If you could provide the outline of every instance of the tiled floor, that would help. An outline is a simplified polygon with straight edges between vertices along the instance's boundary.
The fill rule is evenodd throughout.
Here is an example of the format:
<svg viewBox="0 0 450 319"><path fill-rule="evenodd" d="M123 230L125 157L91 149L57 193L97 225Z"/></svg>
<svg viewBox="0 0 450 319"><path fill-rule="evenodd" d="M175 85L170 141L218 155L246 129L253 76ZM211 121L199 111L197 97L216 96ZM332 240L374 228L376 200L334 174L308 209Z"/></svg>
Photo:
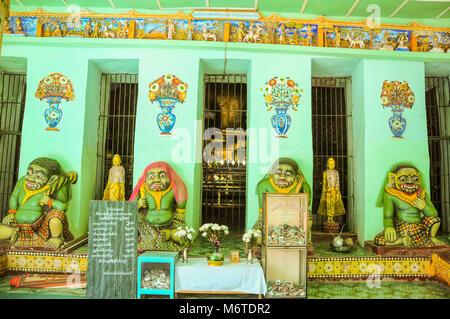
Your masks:
<svg viewBox="0 0 450 319"><path fill-rule="evenodd" d="M450 299L450 288L438 282L432 281L403 281L388 279L384 279L379 282L379 288L375 285L369 285L364 281L349 281L329 282L316 280L308 282L307 289L307 298L310 299ZM42 288L24 288L14 289L10 288L9 283L11 276L0 277L0 299L29 299L33 298L46 299L72 299L85 298L86 289ZM258 295L230 294L222 295L202 294L179 294L178 299L257 299ZM159 298L155 296L144 296L147 298Z"/></svg>
<svg viewBox="0 0 450 319"><path fill-rule="evenodd" d="M326 281L312 280L308 282L307 291L308 299L450 299L450 288L435 281L403 281L388 279L384 279L380 281L379 288L368 285L365 281ZM51 299L74 298L85 298L86 289L65 289L61 288L49 289L40 288L36 289L27 288L11 289L9 282L12 276L4 276L0 278L0 299L7 299L32 298ZM256 299L258 295L227 295L191 294L179 294L178 298L183 299ZM241 237L229 237L222 242L221 251L226 255L230 255L230 250L239 250L241 259L245 258L245 250ZM201 238L197 238L193 246L190 250L190 256L205 256L213 250L212 244ZM315 256L344 256L340 253L335 253L331 251L327 242L314 243ZM369 256L374 255L357 245L350 253L343 255L350 256ZM438 237L450 244L450 237L447 235ZM81 247L79 251L87 251L87 247Z"/></svg>

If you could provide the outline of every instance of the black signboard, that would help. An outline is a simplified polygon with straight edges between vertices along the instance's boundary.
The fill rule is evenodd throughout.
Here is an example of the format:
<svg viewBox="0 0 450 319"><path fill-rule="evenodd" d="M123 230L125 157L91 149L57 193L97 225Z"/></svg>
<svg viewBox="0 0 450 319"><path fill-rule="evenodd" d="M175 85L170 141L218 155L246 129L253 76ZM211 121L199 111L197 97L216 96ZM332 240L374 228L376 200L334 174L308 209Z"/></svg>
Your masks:
<svg viewBox="0 0 450 319"><path fill-rule="evenodd" d="M90 206L88 250L87 293L87 298L116 299L127 299L136 298L137 294L137 239L138 235L137 218L137 203L124 201L106 201L92 200Z"/></svg>

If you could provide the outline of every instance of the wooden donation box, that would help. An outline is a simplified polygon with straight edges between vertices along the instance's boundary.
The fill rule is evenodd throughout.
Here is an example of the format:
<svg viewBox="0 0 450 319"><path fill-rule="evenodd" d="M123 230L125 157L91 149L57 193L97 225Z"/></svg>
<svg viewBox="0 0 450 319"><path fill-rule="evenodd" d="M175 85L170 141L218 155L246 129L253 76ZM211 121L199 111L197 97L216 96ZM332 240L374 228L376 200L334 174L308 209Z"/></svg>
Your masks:
<svg viewBox="0 0 450 319"><path fill-rule="evenodd" d="M179 252L151 251L147 251L138 257L138 279L137 283L138 289L137 296L139 300L142 295L169 295L172 300L174 298L175 286L174 278L175 266L179 259Z"/></svg>
<svg viewBox="0 0 450 319"><path fill-rule="evenodd" d="M306 298L307 266L307 244L308 236L307 232L308 210L308 198L307 194L293 193L295 194L265 193L263 197L263 234L262 259L267 285L267 298Z"/></svg>

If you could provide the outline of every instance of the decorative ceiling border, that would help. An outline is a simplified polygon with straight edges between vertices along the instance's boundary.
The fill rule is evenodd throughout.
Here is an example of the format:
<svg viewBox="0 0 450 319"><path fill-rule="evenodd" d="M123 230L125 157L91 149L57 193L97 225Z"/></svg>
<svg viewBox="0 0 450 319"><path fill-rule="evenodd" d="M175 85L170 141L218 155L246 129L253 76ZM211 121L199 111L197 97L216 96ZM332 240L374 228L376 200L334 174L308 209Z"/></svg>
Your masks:
<svg viewBox="0 0 450 319"><path fill-rule="evenodd" d="M322 16L315 19L291 19L281 17L275 14L269 17L264 17L257 11L201 10L194 10L189 14L178 12L173 14L157 15L140 14L133 10L122 14L99 14L85 10L74 13L52 13L39 9L28 12L11 12L5 23L4 34L16 36L41 37L123 38L136 39L152 39L213 41L226 42L257 43L363 49L396 51L433 52L450 53L450 28L444 28L425 26L415 22L405 25L377 24L369 19L358 22L351 22L330 20Z"/></svg>

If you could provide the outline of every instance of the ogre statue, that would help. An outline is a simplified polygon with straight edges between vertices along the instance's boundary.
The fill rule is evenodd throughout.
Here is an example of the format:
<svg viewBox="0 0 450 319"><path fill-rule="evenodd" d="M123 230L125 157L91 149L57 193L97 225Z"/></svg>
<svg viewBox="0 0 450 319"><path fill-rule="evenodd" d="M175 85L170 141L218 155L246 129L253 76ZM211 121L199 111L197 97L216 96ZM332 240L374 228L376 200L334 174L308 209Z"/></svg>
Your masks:
<svg viewBox="0 0 450 319"><path fill-rule="evenodd" d="M409 163L402 163L393 166L388 173L383 187L378 198L377 206L383 207L384 225L384 231L375 236L374 242L376 245L385 246L400 245L416 247L421 246L427 246L446 245L435 237L440 225L440 219L437 217L438 213L430 199L430 197L423 186L420 172L415 166Z"/></svg>
<svg viewBox="0 0 450 319"><path fill-rule="evenodd" d="M185 215L188 193L185 184L168 163L162 162L156 162L147 166L134 189L129 201L137 201L139 212L139 231L138 250L163 250L176 251L180 249L179 240L174 234L177 232L177 227L181 226L185 224Z"/></svg>
<svg viewBox="0 0 450 319"><path fill-rule="evenodd" d="M0 240L9 240L16 246L35 247L44 246L55 249L58 248L66 241L72 240L73 237L69 230L65 212L67 208L70 197L70 184L76 183L77 175L74 171L65 173L58 162L53 159L43 157L33 160L28 166L26 175L20 178L16 184L10 199L10 208L7 215L0 225Z"/></svg>
<svg viewBox="0 0 450 319"><path fill-rule="evenodd" d="M311 205L311 189L298 165L295 161L289 158L281 158L272 165L269 171L257 185L256 191L259 203L259 216L254 228L259 228L261 230L262 224L263 193L308 193L308 204Z"/></svg>

